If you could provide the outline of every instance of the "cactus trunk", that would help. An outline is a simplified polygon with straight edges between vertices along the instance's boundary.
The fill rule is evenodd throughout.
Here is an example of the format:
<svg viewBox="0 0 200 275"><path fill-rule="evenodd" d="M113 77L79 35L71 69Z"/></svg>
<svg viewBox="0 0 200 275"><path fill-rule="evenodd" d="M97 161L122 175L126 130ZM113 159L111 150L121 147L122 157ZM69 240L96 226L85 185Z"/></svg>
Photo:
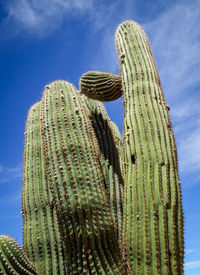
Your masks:
<svg viewBox="0 0 200 275"><path fill-rule="evenodd" d="M89 271L92 274L125 274L125 270L117 240L117 228L112 217L105 188L105 182L101 167L99 160L100 152L98 143L84 102L74 87L74 86L63 81L57 81L49 85L44 92L41 103L41 127L42 139L44 150L44 160L54 202L58 211L60 228L64 243L66 256L66 265L68 274L88 274Z"/></svg>
<svg viewBox="0 0 200 275"><path fill-rule="evenodd" d="M125 109L123 131L123 151L124 173L125 188L124 193L124 205L123 228L124 244L126 253L125 257L132 270L132 274L183 274L183 257L184 253L183 240L183 221L180 184L178 174L177 151L168 110L161 87L159 75L153 57L148 40L142 29L137 23L130 21L126 21L119 26L116 33L116 44L119 56L123 95L123 101Z"/></svg>
<svg viewBox="0 0 200 275"><path fill-rule="evenodd" d="M49 183L44 157L43 158L44 150L42 143L40 122L41 104L37 103L32 106L29 112L26 125L25 138L24 163L23 183L22 202L22 212L24 221L23 230L23 238L24 250L27 254L29 258L34 264L38 274L66 274L64 263L64 250L60 234L57 210L54 203Z"/></svg>

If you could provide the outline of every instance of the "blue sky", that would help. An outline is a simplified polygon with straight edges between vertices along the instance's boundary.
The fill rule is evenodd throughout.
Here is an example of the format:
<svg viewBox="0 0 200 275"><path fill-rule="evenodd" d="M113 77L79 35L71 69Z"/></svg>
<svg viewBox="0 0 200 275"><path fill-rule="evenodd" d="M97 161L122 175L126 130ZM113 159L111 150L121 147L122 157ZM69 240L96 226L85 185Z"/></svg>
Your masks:
<svg viewBox="0 0 200 275"><path fill-rule="evenodd" d="M28 110L32 104L40 100L43 89L46 84L57 79L64 79L73 83L78 88L79 77L88 70L98 70L119 73L118 62L114 42L114 35L116 27L123 21L129 19L134 20L142 25L149 38L153 52L160 74L163 88L167 102L171 108L170 112L173 124L178 150L180 175L182 186L185 227L185 243L186 247L185 262L185 275L200 275L200 269L200 165L200 95L199 91L200 77L200 0L167 0L147 0L112 0L108 1L94 0L75 0L71 1L63 0L0 0L0 81L1 85L0 116L0 191L0 234L8 234L12 236L22 245L22 222L20 201L22 185L22 171L25 122ZM120 99L115 102L105 104L109 114L122 132L123 114L122 100Z"/></svg>

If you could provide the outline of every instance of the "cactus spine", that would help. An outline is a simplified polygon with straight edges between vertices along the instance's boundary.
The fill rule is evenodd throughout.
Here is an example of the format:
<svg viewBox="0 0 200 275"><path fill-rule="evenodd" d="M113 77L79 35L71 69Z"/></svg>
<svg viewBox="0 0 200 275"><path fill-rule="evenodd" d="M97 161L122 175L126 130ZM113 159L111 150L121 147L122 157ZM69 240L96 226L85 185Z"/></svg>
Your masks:
<svg viewBox="0 0 200 275"><path fill-rule="evenodd" d="M127 262L131 265L132 274L183 274L183 257L184 253L183 240L183 222L180 183L178 178L177 155L175 142L168 110L161 87L159 75L155 64L148 40L142 29L137 23L130 21L126 21L119 26L116 33L116 44L120 62L120 68L122 80L123 99L125 108L123 135L123 145L124 179L125 183L124 198L123 235Z"/></svg>

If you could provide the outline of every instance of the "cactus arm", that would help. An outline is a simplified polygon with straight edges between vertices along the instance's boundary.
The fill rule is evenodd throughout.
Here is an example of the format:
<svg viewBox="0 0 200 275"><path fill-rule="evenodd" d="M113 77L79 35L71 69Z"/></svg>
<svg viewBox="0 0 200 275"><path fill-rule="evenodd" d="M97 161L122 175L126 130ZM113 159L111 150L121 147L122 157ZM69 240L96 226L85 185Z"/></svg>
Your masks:
<svg viewBox="0 0 200 275"><path fill-rule="evenodd" d="M16 241L9 236L5 235L1 235L0 238L0 274L5 275L5 274L14 275L35 275L37 274L35 269L33 265L27 257L23 250L19 246Z"/></svg>
<svg viewBox="0 0 200 275"><path fill-rule="evenodd" d="M26 124L25 139L24 162L23 181L22 204L22 211L24 222L23 230L24 242L24 249L30 259L35 265L38 274L66 274L64 264L64 260L62 242L59 231L58 219L56 210L53 204L52 196L48 181L45 172L45 165L43 155L40 124L40 103L36 103L31 108L29 112Z"/></svg>
<svg viewBox="0 0 200 275"><path fill-rule="evenodd" d="M104 101L110 101L118 99L122 95L121 82L121 78L120 76L115 74L96 71L91 71L82 75L79 84L81 92L81 93L85 94L90 98L95 100Z"/></svg>
<svg viewBox="0 0 200 275"><path fill-rule="evenodd" d="M131 266L133 274L183 274L183 257L184 253L183 240L183 221L181 197L180 184L178 176L177 158L176 147L167 106L161 88L159 75L155 64L148 40L142 29L137 23L130 21L126 21L119 26L116 33L116 44L118 52L122 80L123 98L125 109L124 121L123 150L125 185L124 218L124 227L125 245L127 261ZM123 55L123 59L119 58Z"/></svg>
<svg viewBox="0 0 200 275"><path fill-rule="evenodd" d="M67 272L70 274L125 274L125 268L122 262L120 251L117 241L116 226L113 221L109 207L107 195L105 191L104 180L99 161L99 147L86 108L83 101L78 93L72 85L63 81L55 81L46 87L41 102L41 121L42 139L45 161L54 201L59 213L59 222L66 249L67 260L66 258Z"/></svg>
<svg viewBox="0 0 200 275"><path fill-rule="evenodd" d="M87 97L82 97L85 101L94 130L100 149L100 162L104 176L105 180L106 187L108 190L108 194L110 202L110 207L114 220L117 224L117 229L118 241L121 247L121 229L122 225L123 203L123 180L120 167L120 153L119 151L121 143L121 135L116 125L109 118L103 103L99 102L95 100L88 99Z"/></svg>

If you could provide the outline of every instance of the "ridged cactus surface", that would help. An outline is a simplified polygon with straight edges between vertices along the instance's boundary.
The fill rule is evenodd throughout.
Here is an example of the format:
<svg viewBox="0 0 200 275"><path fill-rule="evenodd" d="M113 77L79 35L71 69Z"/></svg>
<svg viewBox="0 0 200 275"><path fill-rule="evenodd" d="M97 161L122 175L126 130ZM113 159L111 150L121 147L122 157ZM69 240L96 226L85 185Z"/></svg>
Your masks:
<svg viewBox="0 0 200 275"><path fill-rule="evenodd" d="M117 226L118 241L121 247L121 233L122 225L123 203L123 194L124 184L122 175L120 167L120 158L119 158L121 142L121 135L119 131L117 126L110 120L105 109L104 105L100 102L82 97L86 100L85 101L94 130L99 145L100 151L100 156L99 158L105 180L106 188L108 195L110 203L110 207L112 215Z"/></svg>
<svg viewBox="0 0 200 275"><path fill-rule="evenodd" d="M96 71L92 71L88 72L83 75L82 76L80 80L80 87L81 93L85 94L86 95L90 98L95 100L104 101L109 101L118 99L122 95L121 82L121 78L120 76L115 74Z"/></svg>
<svg viewBox="0 0 200 275"><path fill-rule="evenodd" d="M117 29L115 37L120 66L120 75L93 71L84 74L80 80L80 92L71 84L65 81L54 81L45 87L41 101L33 105L29 111L26 125L25 138L22 201L23 229L23 240L24 252L12 238L4 235L0 237L0 274L75 275L113 275L182 275L184 256L183 223L181 189L178 172L177 150L167 106L162 90L160 80L147 37L141 27L133 21L125 21ZM111 101L123 96L124 112L123 138L117 127L108 116L102 101Z"/></svg>
<svg viewBox="0 0 200 275"><path fill-rule="evenodd" d="M60 234L56 204L54 203L47 171L44 156L44 149L41 136L41 125L40 118L41 114L40 101L32 106L29 112L26 124L25 139L24 162L23 181L22 204L22 211L24 223L23 228L23 240L24 250L35 265L38 274L65 274L66 272L64 262L64 254L63 243Z"/></svg>
<svg viewBox="0 0 200 275"><path fill-rule="evenodd" d="M14 239L13 239L9 236L5 235L1 235L0 238L0 274L3 275L35 275L37 274L35 268L28 258L27 256Z"/></svg>
<svg viewBox="0 0 200 275"><path fill-rule="evenodd" d="M131 274L183 274L184 243L183 240L183 220L180 181L178 175L178 167L176 146L172 129L171 121L168 113L169 107L166 103L162 90L159 75L154 61L149 42L143 30L137 23L130 21L126 21L119 26L116 32L116 44L120 66L120 70L124 108L124 118L122 148L122 172L124 180L123 223L123 231L122 229L123 242L122 246L125 251L124 256L131 270ZM89 89L86 92L85 87L81 92L92 97L93 90ZM98 95L99 100L103 101L104 95L102 93ZM93 83L94 86L98 84L98 72L96 72L96 82ZM106 93L107 99L113 100L112 92L109 99L109 93ZM87 74L87 73L83 75L83 80ZM106 84L104 89L107 91Z"/></svg>
<svg viewBox="0 0 200 275"><path fill-rule="evenodd" d="M183 274L183 257L184 253L183 240L183 220L180 184L178 175L177 152L170 118L168 112L168 107L165 101L161 86L158 72L154 61L149 42L143 30L137 23L130 21L126 21L119 26L116 33L116 43L120 64L120 69L122 80L123 100L125 109L123 135L123 147L124 179L125 183L124 198L123 235L127 262L131 265L132 274Z"/></svg>
<svg viewBox="0 0 200 275"><path fill-rule="evenodd" d="M50 84L45 90L41 102L41 124L42 142L44 150L44 160L54 202L58 211L61 234L64 240L66 259L67 272L70 274L86 274L90 272L93 274L125 274L125 271L117 239L117 227L111 214L105 183L104 177L99 160L100 150L96 136L84 102L75 89L73 85L63 81L57 81Z"/></svg>

